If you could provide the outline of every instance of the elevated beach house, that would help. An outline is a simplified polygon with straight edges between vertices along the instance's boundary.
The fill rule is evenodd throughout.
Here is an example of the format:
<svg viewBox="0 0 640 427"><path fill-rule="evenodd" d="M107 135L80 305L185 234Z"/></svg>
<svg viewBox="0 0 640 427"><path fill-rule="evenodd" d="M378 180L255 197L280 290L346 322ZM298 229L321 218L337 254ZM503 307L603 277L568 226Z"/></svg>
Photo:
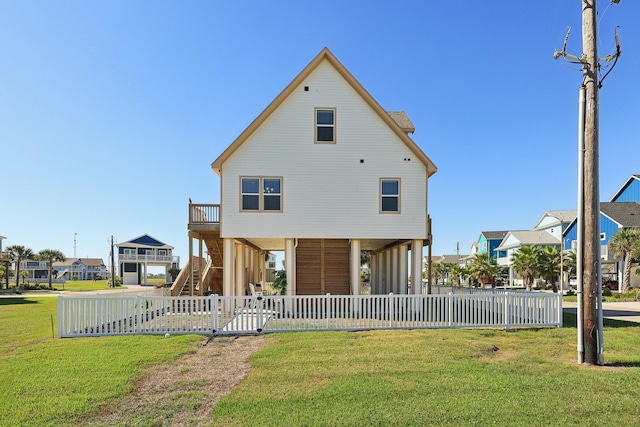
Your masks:
<svg viewBox="0 0 640 427"><path fill-rule="evenodd" d="M171 281L170 270L174 268L178 269L180 261L178 256L173 255L173 247L147 234L144 234L128 241L117 244L118 252L118 274L121 278L124 285L133 285L138 284L147 285L148 268L152 266L165 268L165 281Z"/></svg>
<svg viewBox="0 0 640 427"><path fill-rule="evenodd" d="M436 166L410 136L415 129L405 112L387 112L328 49L324 48L237 138L211 164L220 179L220 204L189 204L189 259L175 283L171 293L193 295L214 292L227 296L245 295L265 283L265 255L270 251L283 251L288 295L359 295L361 251L371 251L371 293L420 293L423 264L423 247L429 243L428 214L428 180L436 171Z"/></svg>

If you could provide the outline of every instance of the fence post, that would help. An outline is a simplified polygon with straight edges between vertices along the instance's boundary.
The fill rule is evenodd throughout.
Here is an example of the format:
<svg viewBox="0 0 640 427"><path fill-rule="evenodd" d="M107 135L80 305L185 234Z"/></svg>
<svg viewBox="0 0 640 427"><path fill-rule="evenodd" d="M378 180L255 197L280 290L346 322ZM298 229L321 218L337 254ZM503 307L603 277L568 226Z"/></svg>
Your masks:
<svg viewBox="0 0 640 427"><path fill-rule="evenodd" d="M213 333L214 335L218 328L217 326L218 320L218 315L217 317L218 309L218 295L214 293L209 296L210 300L209 301L210 307L209 307L211 318L210 323L212 330L212 335Z"/></svg>
<svg viewBox="0 0 640 427"><path fill-rule="evenodd" d="M394 323L393 318L394 320L394 307L393 294L392 291L389 295L388 301L389 301L388 307L389 319L389 327L393 328Z"/></svg>
<svg viewBox="0 0 640 427"><path fill-rule="evenodd" d="M142 308L141 299L139 295L137 295L136 298L136 302L137 312L135 315L135 327L136 333L140 334L141 330L140 324L141 322Z"/></svg>
<svg viewBox="0 0 640 427"><path fill-rule="evenodd" d="M58 337L61 338L62 336L64 318L63 311L63 296L58 296L57 313L58 311Z"/></svg>
<svg viewBox="0 0 640 427"><path fill-rule="evenodd" d="M451 291L448 295L448 308L449 326L453 326L453 305L454 307L453 301L454 295Z"/></svg>
<svg viewBox="0 0 640 427"><path fill-rule="evenodd" d="M558 327L563 327L563 306L562 308L563 303L562 292L559 292L557 295L558 303L557 301L558 309Z"/></svg>
<svg viewBox="0 0 640 427"><path fill-rule="evenodd" d="M509 323L510 315L510 296L508 292L505 292L504 297L504 318L505 330L509 330L510 326L510 321Z"/></svg>

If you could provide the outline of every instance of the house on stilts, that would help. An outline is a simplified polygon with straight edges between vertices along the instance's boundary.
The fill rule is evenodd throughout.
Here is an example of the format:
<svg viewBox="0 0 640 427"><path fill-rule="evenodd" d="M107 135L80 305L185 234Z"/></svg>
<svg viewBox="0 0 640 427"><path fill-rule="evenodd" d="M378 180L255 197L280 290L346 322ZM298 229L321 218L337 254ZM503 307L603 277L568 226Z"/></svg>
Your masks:
<svg viewBox="0 0 640 427"><path fill-rule="evenodd" d="M211 291L226 296L244 295L265 280L265 257L268 252L283 251L288 295L356 295L360 293L360 253L370 250L371 294L420 294L423 263L423 247L429 243L428 180L438 169L411 137L415 129L407 115L400 111L386 111L328 49L324 48L237 138L212 163L212 169L220 177L220 204L189 203L189 259L172 287L172 295L201 295Z"/></svg>

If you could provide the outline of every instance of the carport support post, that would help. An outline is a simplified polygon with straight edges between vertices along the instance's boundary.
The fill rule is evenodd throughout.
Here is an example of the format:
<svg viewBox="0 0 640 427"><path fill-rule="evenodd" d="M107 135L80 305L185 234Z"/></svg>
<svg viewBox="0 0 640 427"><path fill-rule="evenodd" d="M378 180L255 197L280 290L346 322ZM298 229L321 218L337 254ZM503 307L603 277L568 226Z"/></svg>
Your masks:
<svg viewBox="0 0 640 427"><path fill-rule="evenodd" d="M234 240L229 238L224 238L223 243L223 291L224 297L228 297L232 295L232 286L234 279ZM225 312L229 312L231 308L230 301L225 299L225 304L223 308Z"/></svg>
<svg viewBox="0 0 640 427"><path fill-rule="evenodd" d="M419 239L414 239L412 242L412 290L414 295L421 295L422 281L423 257L422 251L423 245L423 240Z"/></svg>
<svg viewBox="0 0 640 427"><path fill-rule="evenodd" d="M295 240L292 238L286 238L285 241L285 259L284 259L287 282L286 295L289 297L295 296L296 292L295 249ZM291 313L293 308L292 298L285 298L285 308L286 312Z"/></svg>
<svg viewBox="0 0 640 427"><path fill-rule="evenodd" d="M408 290L408 244L403 244L399 246L399 264L400 294L407 294Z"/></svg>
<svg viewBox="0 0 640 427"><path fill-rule="evenodd" d="M360 295L360 269L361 265L360 262L361 258L360 253L360 239L351 239L351 294L355 296Z"/></svg>
<svg viewBox="0 0 640 427"><path fill-rule="evenodd" d="M360 295L360 284L361 252L360 239L351 239L351 272L350 270L351 277L351 294L356 297ZM358 299L354 297L354 302L351 310L355 313L358 313L359 309Z"/></svg>

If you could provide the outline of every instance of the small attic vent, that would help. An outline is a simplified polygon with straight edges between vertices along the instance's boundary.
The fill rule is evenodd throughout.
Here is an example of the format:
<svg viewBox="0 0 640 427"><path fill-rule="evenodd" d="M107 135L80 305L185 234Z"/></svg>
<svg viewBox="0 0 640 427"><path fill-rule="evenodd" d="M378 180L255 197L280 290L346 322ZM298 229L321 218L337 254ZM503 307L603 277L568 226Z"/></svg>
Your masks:
<svg viewBox="0 0 640 427"><path fill-rule="evenodd" d="M304 91L309 91L309 86L304 86Z"/></svg>

